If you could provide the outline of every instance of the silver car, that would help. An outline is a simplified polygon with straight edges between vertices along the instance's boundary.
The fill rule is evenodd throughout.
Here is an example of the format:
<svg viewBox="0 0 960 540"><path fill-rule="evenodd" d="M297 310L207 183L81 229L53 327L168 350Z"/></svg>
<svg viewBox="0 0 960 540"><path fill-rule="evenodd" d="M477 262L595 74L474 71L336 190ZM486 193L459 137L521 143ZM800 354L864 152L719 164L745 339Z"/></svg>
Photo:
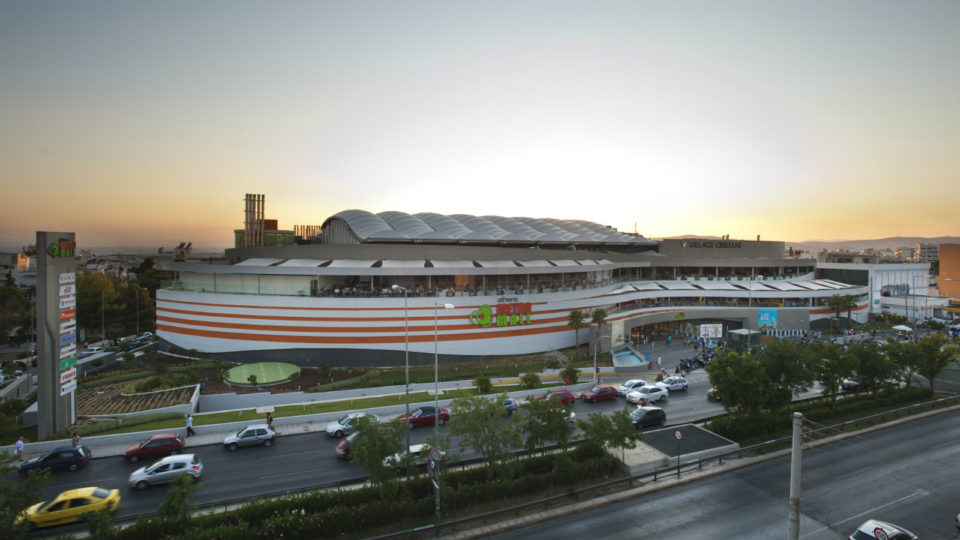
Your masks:
<svg viewBox="0 0 960 540"><path fill-rule="evenodd" d="M380 418L376 415L370 414L362 412L351 413L342 417L338 420L328 424L325 429L327 433L331 436L338 438L351 433L357 425L359 419L363 417L369 417L373 422L378 423Z"/></svg>
<svg viewBox="0 0 960 540"><path fill-rule="evenodd" d="M262 444L267 447L271 447L276 437L275 431L266 424L249 425L237 433L226 438L223 443L225 447L231 451L235 451L239 446L249 446Z"/></svg>
<svg viewBox="0 0 960 540"><path fill-rule="evenodd" d="M152 485L167 483L179 475L188 474L196 480L202 476L203 465L199 457L194 454L170 455L149 466L140 468L129 475L129 485L141 491Z"/></svg>
<svg viewBox="0 0 960 540"><path fill-rule="evenodd" d="M624 382L624 383L617 387L618 395L625 396L648 383L642 379L631 379Z"/></svg>

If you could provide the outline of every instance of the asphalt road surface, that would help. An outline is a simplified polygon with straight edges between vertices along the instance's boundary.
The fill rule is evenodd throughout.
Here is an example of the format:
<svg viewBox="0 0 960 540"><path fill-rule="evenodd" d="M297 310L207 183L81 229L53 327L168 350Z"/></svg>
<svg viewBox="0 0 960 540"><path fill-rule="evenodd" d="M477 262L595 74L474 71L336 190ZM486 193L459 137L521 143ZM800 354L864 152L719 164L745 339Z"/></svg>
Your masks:
<svg viewBox="0 0 960 540"><path fill-rule="evenodd" d="M906 423L803 452L800 538L810 540L845 538L869 517L902 525L922 538L960 538L953 520L960 509L960 485L954 480L960 466L960 413L952 412ZM501 539L605 537L675 539L706 538L771 539L786 537L788 522L789 456L582 513L496 536Z"/></svg>

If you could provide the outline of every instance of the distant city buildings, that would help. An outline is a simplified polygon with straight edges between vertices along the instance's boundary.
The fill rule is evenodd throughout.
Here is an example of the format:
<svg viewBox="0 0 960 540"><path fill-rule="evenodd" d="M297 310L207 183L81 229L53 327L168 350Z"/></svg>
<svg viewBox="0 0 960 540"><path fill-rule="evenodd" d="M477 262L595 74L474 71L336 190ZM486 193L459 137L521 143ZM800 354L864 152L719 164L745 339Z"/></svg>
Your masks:
<svg viewBox="0 0 960 540"><path fill-rule="evenodd" d="M940 245L933 243L919 243L914 246L913 253L913 261L920 263L930 263L940 261Z"/></svg>

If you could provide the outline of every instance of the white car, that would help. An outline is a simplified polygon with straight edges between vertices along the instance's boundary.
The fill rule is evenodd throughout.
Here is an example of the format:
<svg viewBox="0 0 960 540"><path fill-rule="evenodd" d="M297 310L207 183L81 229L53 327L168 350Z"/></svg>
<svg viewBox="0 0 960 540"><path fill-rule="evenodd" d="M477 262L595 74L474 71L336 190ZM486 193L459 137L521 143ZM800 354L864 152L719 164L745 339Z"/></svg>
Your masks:
<svg viewBox="0 0 960 540"><path fill-rule="evenodd" d="M649 385L645 385L638 388L634 391L627 394L626 399L629 403L640 404L646 401L652 402L663 401L668 397L669 391L665 388Z"/></svg>
<svg viewBox="0 0 960 540"><path fill-rule="evenodd" d="M870 540L879 539L888 540L914 540L918 538L915 534L901 527L885 522L871 519L864 522L860 525L856 531L849 536L849 540Z"/></svg>
<svg viewBox="0 0 960 540"><path fill-rule="evenodd" d="M379 416L362 412L357 413L351 413L342 417L338 420L328 424L325 429L327 433L331 436L338 438L351 433L357 425L359 418L368 417L375 423L379 423Z"/></svg>
<svg viewBox="0 0 960 540"><path fill-rule="evenodd" d="M688 382L685 378L678 376L670 376L665 378L661 381L656 383L656 386L667 389L669 391L686 391L688 387Z"/></svg>
<svg viewBox="0 0 960 540"><path fill-rule="evenodd" d="M409 452L412 456L414 465L418 466L426 464L430 454L431 448L429 444L424 443L422 444L414 444L409 447ZM383 466L396 468L401 466L407 458L408 451L402 451L384 458L383 462ZM441 458L446 454L442 450L439 453Z"/></svg>
<svg viewBox="0 0 960 540"><path fill-rule="evenodd" d="M173 478L183 474L189 474L195 481L201 477L203 469L202 461L194 454L170 455L147 467L142 467L130 474L128 481L131 487L142 490L150 486L170 482Z"/></svg>
<svg viewBox="0 0 960 540"><path fill-rule="evenodd" d="M646 380L640 379L631 379L624 382L624 383L617 387L618 395L625 396L631 392L647 384Z"/></svg>

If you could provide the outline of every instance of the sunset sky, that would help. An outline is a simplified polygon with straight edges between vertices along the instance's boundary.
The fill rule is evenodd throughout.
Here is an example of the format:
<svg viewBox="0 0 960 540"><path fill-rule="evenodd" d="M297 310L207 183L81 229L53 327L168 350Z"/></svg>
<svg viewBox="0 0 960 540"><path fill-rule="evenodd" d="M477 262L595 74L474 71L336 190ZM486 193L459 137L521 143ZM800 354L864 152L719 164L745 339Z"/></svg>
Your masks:
<svg viewBox="0 0 960 540"><path fill-rule="evenodd" d="M266 194L266 214L283 228L320 223L339 210L356 209L585 219L654 237L694 234L791 241L960 234L960 1L628 1L622 2L446 1L84 1L0 0L0 248L31 243L37 230L76 231L79 247L122 245L231 247L233 230L242 226L244 193Z"/></svg>

